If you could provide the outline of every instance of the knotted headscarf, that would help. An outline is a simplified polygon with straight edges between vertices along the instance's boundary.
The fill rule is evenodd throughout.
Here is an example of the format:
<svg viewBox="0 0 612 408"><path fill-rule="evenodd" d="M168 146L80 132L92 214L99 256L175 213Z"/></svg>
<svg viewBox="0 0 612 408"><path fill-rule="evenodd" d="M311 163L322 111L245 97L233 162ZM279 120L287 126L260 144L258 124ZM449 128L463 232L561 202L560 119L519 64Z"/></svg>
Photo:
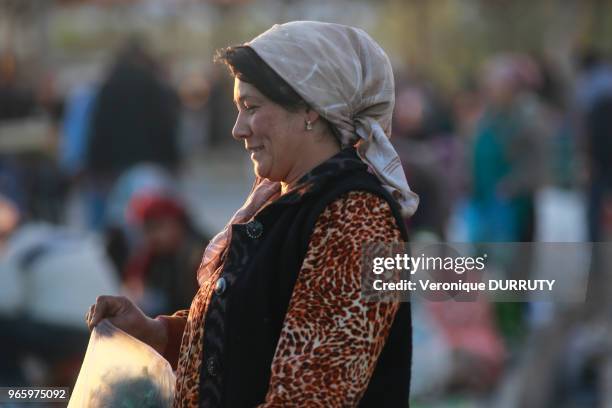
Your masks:
<svg viewBox="0 0 612 408"><path fill-rule="evenodd" d="M245 45L250 47L316 111L334 126L343 147L356 146L359 156L400 204L405 215L412 215L416 210L419 200L417 195L410 190L403 171L399 157L389 140L394 102L394 80L390 61L380 46L364 30L337 24L307 21L297 21L274 26ZM200 285L211 275L217 266L217 261L230 239L230 225L247 221L270 199L280 194L280 183L258 178L247 201L233 216L225 228L213 238L206 249L198 274Z"/></svg>
<svg viewBox="0 0 612 408"><path fill-rule="evenodd" d="M397 153L389 141L394 103L394 80L390 61L380 46L364 30L338 24L308 21L297 21L274 26L251 41L247 44L316 111L336 128L343 146L356 146L360 157L378 177L383 185L401 205L405 215L413 215L418 205L418 196L410 190Z"/></svg>

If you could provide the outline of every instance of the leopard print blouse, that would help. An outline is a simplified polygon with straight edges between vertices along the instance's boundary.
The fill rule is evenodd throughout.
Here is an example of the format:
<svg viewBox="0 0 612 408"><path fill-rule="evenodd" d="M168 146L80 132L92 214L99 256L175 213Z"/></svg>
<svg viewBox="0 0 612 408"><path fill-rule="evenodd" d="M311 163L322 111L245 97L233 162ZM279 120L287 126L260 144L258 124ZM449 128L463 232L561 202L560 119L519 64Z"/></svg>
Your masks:
<svg viewBox="0 0 612 408"><path fill-rule="evenodd" d="M364 393L388 334L399 305L395 303L366 303L361 298L361 243L366 241L387 242L401 242L401 235L389 206L382 198L367 192L350 192L328 205L317 220L302 267L295 285L272 365L270 382L266 399L258 408L289 407L356 407ZM159 317L169 328L169 341L165 355L172 364L176 364L177 381L174 407L197 407L204 327L202 323L219 271L217 271L201 287L196 295L189 311L180 311L169 317Z"/></svg>

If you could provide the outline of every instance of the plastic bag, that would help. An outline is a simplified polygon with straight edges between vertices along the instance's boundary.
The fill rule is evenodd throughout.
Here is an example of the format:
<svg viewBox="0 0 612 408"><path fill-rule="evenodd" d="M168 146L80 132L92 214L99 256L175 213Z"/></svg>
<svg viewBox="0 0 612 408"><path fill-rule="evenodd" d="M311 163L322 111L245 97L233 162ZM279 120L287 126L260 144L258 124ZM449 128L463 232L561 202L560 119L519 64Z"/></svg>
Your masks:
<svg viewBox="0 0 612 408"><path fill-rule="evenodd" d="M92 333L80 372L69 402L68 408L123 408L163 408L171 406L174 394L175 378L169 363L151 347L114 326L106 319L98 324Z"/></svg>

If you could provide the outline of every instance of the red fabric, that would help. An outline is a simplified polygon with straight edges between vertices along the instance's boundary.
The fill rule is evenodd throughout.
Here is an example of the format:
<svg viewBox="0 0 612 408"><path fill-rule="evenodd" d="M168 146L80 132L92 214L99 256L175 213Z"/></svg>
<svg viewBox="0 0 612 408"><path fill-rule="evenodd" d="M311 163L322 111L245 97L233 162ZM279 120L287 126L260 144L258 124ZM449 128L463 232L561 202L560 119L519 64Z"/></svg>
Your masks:
<svg viewBox="0 0 612 408"><path fill-rule="evenodd" d="M143 283L148 269L152 259L152 254L150 250L145 250L139 253L138 253L130 258L125 266L123 276L124 282L138 282Z"/></svg>
<svg viewBox="0 0 612 408"><path fill-rule="evenodd" d="M143 223L147 221L165 218L186 219L186 214L185 210L181 204L172 198L155 195L139 195L134 198L130 204L130 212L133 218L136 222Z"/></svg>
<svg viewBox="0 0 612 408"><path fill-rule="evenodd" d="M503 341L495 327L491 304L479 298L477 301L465 302L426 302L427 308L443 331L449 344L453 349L467 351L490 362L496 369L500 369L506 356L506 351Z"/></svg>

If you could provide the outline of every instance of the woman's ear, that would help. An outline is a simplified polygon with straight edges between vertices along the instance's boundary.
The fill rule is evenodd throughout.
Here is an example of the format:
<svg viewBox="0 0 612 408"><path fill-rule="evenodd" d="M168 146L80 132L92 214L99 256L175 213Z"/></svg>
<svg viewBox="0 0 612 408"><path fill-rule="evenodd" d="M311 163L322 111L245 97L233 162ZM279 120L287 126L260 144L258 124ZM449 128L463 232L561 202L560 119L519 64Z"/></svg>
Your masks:
<svg viewBox="0 0 612 408"><path fill-rule="evenodd" d="M313 109L309 107L307 107L305 111L305 121L310 123L314 125L319 118L321 116Z"/></svg>
<svg viewBox="0 0 612 408"><path fill-rule="evenodd" d="M315 134L315 138L320 141L325 140L331 140L332 142L340 147L339 138L336 136L334 128L326 119L322 118L320 114L313 109L308 106L305 110L305 119L307 130L311 130L316 129Z"/></svg>

